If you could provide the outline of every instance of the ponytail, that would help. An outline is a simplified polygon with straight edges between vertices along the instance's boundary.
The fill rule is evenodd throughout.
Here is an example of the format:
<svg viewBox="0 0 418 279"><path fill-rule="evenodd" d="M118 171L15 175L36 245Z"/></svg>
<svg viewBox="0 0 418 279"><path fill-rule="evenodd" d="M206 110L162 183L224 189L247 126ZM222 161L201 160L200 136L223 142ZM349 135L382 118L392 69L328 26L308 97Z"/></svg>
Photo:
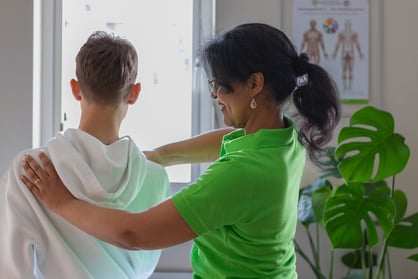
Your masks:
<svg viewBox="0 0 418 279"><path fill-rule="evenodd" d="M317 156L319 152L323 150L323 146L332 139L334 129L337 125L340 119L341 111L337 90L335 83L324 69L316 64L312 64L308 62L306 54L299 55L299 60L295 67L295 72L298 74L295 82L296 84L293 94L293 102L299 113L300 117L298 122L299 126L299 139L307 148L310 159L319 164ZM297 81L301 78L306 81L302 86Z"/></svg>

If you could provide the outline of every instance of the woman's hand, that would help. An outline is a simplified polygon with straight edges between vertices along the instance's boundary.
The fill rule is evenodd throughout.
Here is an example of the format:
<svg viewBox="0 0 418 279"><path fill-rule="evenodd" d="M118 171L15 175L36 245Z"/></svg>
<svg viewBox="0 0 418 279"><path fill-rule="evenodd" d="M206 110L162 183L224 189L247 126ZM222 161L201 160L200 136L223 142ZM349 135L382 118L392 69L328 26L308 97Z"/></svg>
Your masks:
<svg viewBox="0 0 418 279"><path fill-rule="evenodd" d="M22 181L37 199L44 205L52 211L57 212L67 204L76 198L72 195L67 189L58 175L52 163L45 153L40 150L38 154L42 164L43 168L36 162L32 156L25 154L21 163L26 175L21 175L20 177Z"/></svg>
<svg viewBox="0 0 418 279"><path fill-rule="evenodd" d="M143 151L143 152L147 159L163 166L166 166L166 164L163 160L160 155L156 150L146 150L148 151Z"/></svg>

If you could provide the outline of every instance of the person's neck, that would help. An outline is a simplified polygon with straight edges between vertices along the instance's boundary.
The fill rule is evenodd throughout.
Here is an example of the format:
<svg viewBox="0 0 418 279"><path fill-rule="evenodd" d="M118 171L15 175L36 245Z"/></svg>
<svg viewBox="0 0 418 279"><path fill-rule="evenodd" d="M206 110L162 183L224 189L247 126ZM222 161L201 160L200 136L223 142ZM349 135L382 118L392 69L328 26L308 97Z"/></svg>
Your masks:
<svg viewBox="0 0 418 279"><path fill-rule="evenodd" d="M261 129L278 129L283 128L286 126L285 125L282 113L276 112L278 113L260 113L256 116L248 121L245 127L246 133L249 134L254 133Z"/></svg>
<svg viewBox="0 0 418 279"><path fill-rule="evenodd" d="M93 136L99 140L104 144L108 145L118 140L119 138L119 131L121 123L123 117L120 117L118 111L114 108L99 106L92 106L87 109L83 109L80 121L79 128L85 132Z"/></svg>
<svg viewBox="0 0 418 279"><path fill-rule="evenodd" d="M254 133L261 129L277 129L284 128L285 124L282 111L279 105L276 105L273 101L269 100L267 101L259 99L259 104L250 117L244 128L245 128L247 134Z"/></svg>

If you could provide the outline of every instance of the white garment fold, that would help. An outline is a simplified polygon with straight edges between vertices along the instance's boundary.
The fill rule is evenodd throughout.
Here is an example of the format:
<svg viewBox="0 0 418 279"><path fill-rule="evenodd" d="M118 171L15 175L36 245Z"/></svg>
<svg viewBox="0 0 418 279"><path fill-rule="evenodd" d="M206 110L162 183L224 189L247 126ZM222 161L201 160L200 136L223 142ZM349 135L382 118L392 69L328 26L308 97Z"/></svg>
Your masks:
<svg viewBox="0 0 418 279"><path fill-rule="evenodd" d="M63 219L41 206L18 177L23 171L20 165L23 153L32 154L37 160L37 149L24 151L17 156L0 181L0 274L2 278L78 278L113 278L146 278L152 274L160 256L160 250L146 251L127 251L98 240L74 227ZM169 196L169 182L164 168L148 160L129 137L125 137L109 145L105 145L92 136L78 129L69 129L50 141L43 150L49 155L59 175L72 194L80 199L96 205L135 212L144 211Z"/></svg>

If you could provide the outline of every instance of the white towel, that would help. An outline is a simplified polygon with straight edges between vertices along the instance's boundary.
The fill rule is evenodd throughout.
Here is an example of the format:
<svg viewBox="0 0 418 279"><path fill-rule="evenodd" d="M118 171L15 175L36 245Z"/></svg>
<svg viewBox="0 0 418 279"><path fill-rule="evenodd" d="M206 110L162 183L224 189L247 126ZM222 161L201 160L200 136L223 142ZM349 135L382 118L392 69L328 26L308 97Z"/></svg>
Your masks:
<svg viewBox="0 0 418 279"><path fill-rule="evenodd" d="M23 153L28 153L37 158L37 150L27 150L18 155L0 181L0 275L5 278L106 278L148 278L154 270L160 255L160 250L148 251L126 251L98 240L79 230L61 218L42 207L19 179L19 175L23 173L20 163ZM78 198L100 206L127 210L133 212L143 211L167 197L169 193L169 184L166 172L162 167L147 160L143 154L129 137L125 137L109 145L105 145L92 136L78 129L69 129L49 142L44 150L50 157L59 175L72 193Z"/></svg>

